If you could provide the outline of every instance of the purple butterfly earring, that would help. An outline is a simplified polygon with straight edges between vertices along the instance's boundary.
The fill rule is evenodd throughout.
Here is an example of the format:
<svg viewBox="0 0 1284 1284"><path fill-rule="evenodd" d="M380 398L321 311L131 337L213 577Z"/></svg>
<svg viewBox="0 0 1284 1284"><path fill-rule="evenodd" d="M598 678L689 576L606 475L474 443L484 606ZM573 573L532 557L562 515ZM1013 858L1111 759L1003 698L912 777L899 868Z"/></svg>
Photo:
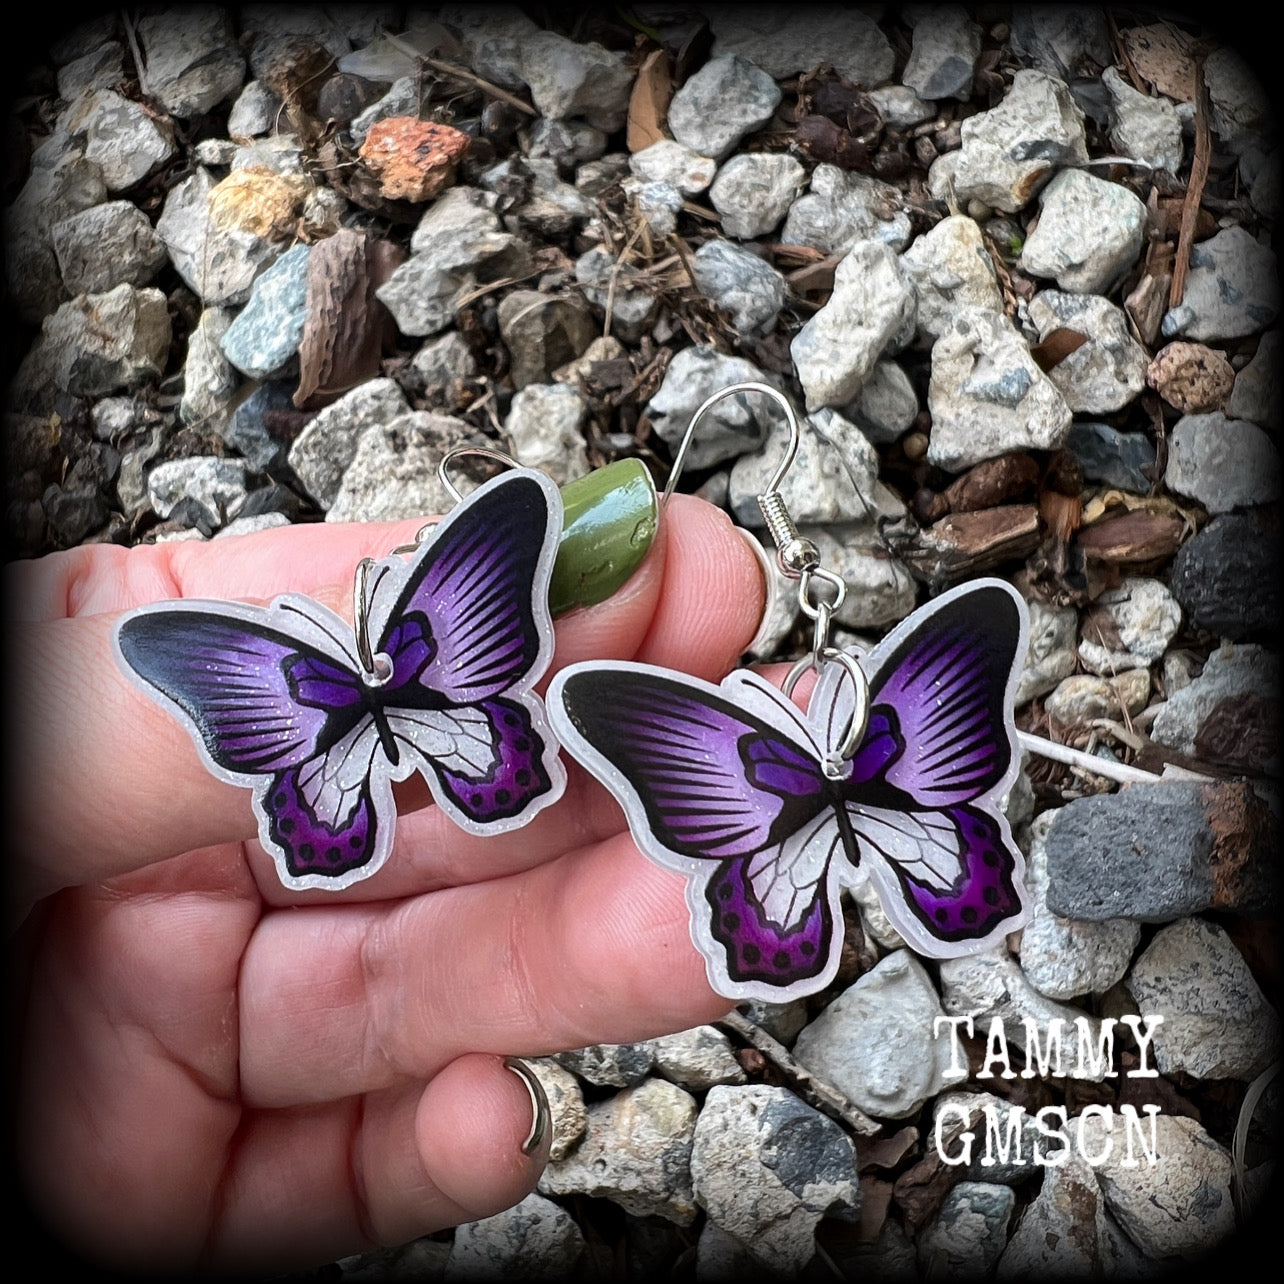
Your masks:
<svg viewBox="0 0 1284 1284"><path fill-rule="evenodd" d="M562 528L562 499L551 479L520 467L485 483L441 521L383 560L363 559L354 577L354 628L320 604L301 595L283 594L265 608L214 600L144 606L123 616L114 633L114 649L125 674L187 727L209 771L221 780L252 789L260 837L286 887L341 889L376 872L390 854L396 821L392 784L420 771L439 806L466 832L487 836L520 827L560 796L566 780L541 700L531 690L550 664L554 645L547 590Z"/></svg>
<svg viewBox="0 0 1284 1284"><path fill-rule="evenodd" d="M750 671L736 671L717 685L646 664L597 661L574 664L554 678L547 700L557 738L618 798L639 849L657 863L685 874L693 937L715 990L732 999L786 1000L823 989L837 970L841 941L840 890L870 880L891 923L911 947L930 957L951 957L986 949L1025 921L1024 863L1000 805L1020 766L1012 704L1028 631L1024 603L1008 584L990 578L950 591L913 614L867 655L830 645L830 624L847 591L841 578L822 566L815 545L799 535L778 491L799 446L799 423L787 398L767 384L745 383L722 389L696 410L676 459L667 498L698 420L721 398L750 390L770 396L783 406L791 432L787 454L759 502L785 574L799 582L799 607L815 624L812 650L794 665L780 691ZM819 674L806 715L788 697L808 668Z"/></svg>

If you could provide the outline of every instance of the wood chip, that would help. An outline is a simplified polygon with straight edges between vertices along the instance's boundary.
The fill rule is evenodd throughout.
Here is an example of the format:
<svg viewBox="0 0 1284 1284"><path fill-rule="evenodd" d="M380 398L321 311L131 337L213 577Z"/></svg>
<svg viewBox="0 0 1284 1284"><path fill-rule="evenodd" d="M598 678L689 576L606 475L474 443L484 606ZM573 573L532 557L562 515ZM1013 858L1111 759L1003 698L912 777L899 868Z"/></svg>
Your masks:
<svg viewBox="0 0 1284 1284"><path fill-rule="evenodd" d="M1202 66L1197 63L1195 75L1196 83L1195 106L1195 141L1191 172L1183 205L1179 238L1175 258L1169 296L1169 308L1175 308L1181 303L1189 264L1190 254L1195 238L1201 201L1208 176L1212 151L1210 123L1210 108L1202 74Z"/></svg>
<svg viewBox="0 0 1284 1284"><path fill-rule="evenodd" d="M890 525L883 526L883 532L894 555L904 561L915 576L935 586L948 584L1011 559L1023 559L1039 545L1040 521L1037 507L1032 504L998 506L981 512L952 514L923 531Z"/></svg>
<svg viewBox="0 0 1284 1284"><path fill-rule="evenodd" d="M1144 564L1173 555L1180 546L1187 524L1179 518L1138 510L1106 517L1090 526L1080 528L1074 541L1088 558L1116 564Z"/></svg>
<svg viewBox="0 0 1284 1284"><path fill-rule="evenodd" d="M979 463L958 478L942 494L953 513L976 512L1014 501L1032 498L1038 485L1040 469L1033 457L1023 452L1013 452Z"/></svg>
<svg viewBox="0 0 1284 1284"><path fill-rule="evenodd" d="M1044 373L1054 368L1072 353L1089 341L1087 335L1067 327L1057 327L1042 340L1030 349L1031 357Z"/></svg>
<svg viewBox="0 0 1284 1284"><path fill-rule="evenodd" d="M1120 32L1120 40L1134 68L1160 93L1181 102L1193 102L1196 95L1195 61L1189 52L1195 40L1179 28L1165 22L1128 28Z"/></svg>
<svg viewBox="0 0 1284 1284"><path fill-rule="evenodd" d="M674 92L669 55L663 48L656 48L649 53L639 68L628 105L626 145L630 153L638 152L666 138L665 127L668 108Z"/></svg>

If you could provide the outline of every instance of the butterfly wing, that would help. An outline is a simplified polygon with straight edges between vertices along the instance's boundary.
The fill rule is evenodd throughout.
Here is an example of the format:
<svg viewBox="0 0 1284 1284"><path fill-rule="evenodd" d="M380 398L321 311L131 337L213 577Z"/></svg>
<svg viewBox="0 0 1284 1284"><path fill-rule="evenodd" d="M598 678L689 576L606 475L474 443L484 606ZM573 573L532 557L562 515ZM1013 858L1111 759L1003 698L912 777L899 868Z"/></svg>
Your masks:
<svg viewBox="0 0 1284 1284"><path fill-rule="evenodd" d="M853 760L846 810L865 867L894 926L917 950L945 958L985 948L1019 925L1024 916L1022 859L1012 840L1000 803L1020 764L1011 712L1027 631L1024 607L1016 593L1002 581L987 580L951 591L904 622L868 657L870 716L863 742ZM812 699L829 740L840 734L852 707L851 689L839 672L824 674Z"/></svg>
<svg viewBox="0 0 1284 1284"><path fill-rule="evenodd" d="M395 813L388 774L373 770L379 742L353 661L339 644L344 622L309 600L286 595L264 609L214 601L146 606L122 618L113 638L124 671L187 727L211 772L222 780L253 789L262 843L275 859L283 881L289 888L344 886L375 871L390 849Z"/></svg>
<svg viewBox="0 0 1284 1284"><path fill-rule="evenodd" d="M391 731L412 755L440 804L469 832L496 833L519 826L559 796L565 781L541 701L530 691L552 660L553 633L546 597L561 530L561 498L554 484L540 473L517 469L482 486L439 524L430 540L407 563L393 558L375 565L369 617L374 649L392 660L392 675L380 696Z"/></svg>
<svg viewBox="0 0 1284 1284"><path fill-rule="evenodd" d="M727 997L783 997L812 989L837 966L836 891L828 874L837 836L833 807L814 745L794 707L755 675L738 672L718 687L649 665L594 662L572 666L553 681L549 707L557 734L566 748L604 783L622 805L638 848L658 863L687 874L694 940L705 956L712 985Z"/></svg>

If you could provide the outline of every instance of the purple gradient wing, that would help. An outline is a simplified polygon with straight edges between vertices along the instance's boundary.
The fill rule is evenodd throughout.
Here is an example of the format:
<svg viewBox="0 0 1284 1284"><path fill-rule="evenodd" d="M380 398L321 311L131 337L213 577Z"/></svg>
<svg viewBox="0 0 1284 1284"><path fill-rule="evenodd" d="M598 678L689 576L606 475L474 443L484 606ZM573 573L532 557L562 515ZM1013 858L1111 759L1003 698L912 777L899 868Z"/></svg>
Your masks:
<svg viewBox="0 0 1284 1284"><path fill-rule="evenodd" d="M432 539L410 564L409 573L384 615L376 649L390 655L395 671L386 695L390 700L397 688L415 682L457 704L472 704L497 696L529 679L539 660L552 652L546 590L561 524L548 492L553 486L528 472L498 477L445 519Z"/></svg>
<svg viewBox="0 0 1284 1284"><path fill-rule="evenodd" d="M1009 682L1015 665L1021 661L1020 644L1024 634L1020 610L1010 589L987 584L952 596L937 608L929 608L922 619L885 654L870 677L871 733L880 714L883 728L904 746L904 751L887 762L881 775L888 784L904 791L920 807L941 808L969 802L995 788L1008 773L1012 758Z"/></svg>
<svg viewBox="0 0 1284 1284"><path fill-rule="evenodd" d="M616 771L642 807L650 834L663 847L681 857L722 860L752 854L781 843L825 806L825 782L819 763L778 730L735 707L714 689L656 670L622 666L618 669L578 668L562 680L560 706L577 734Z"/></svg>
<svg viewBox="0 0 1284 1284"><path fill-rule="evenodd" d="M543 738L533 726L530 712L525 705L509 700L498 699L479 702L477 708L485 717L493 749L493 762L488 770L477 775L434 765L442 787L456 807L477 824L488 824L519 815L531 801L550 790L551 782L544 761L545 744Z"/></svg>
<svg viewBox="0 0 1284 1284"><path fill-rule="evenodd" d="M377 850L378 820L368 778L362 784L350 811L343 816L327 822L308 800L302 787L299 769L295 768L274 775L262 803L271 842L280 852L289 875L296 880L308 878L331 880L356 875L373 861Z"/></svg>
<svg viewBox="0 0 1284 1284"><path fill-rule="evenodd" d="M177 607L138 612L122 621L117 633L117 647L126 664L146 685L182 710L213 762L227 772L264 776L303 764L351 724L360 701L359 678L295 637L258 620L193 608Z"/></svg>

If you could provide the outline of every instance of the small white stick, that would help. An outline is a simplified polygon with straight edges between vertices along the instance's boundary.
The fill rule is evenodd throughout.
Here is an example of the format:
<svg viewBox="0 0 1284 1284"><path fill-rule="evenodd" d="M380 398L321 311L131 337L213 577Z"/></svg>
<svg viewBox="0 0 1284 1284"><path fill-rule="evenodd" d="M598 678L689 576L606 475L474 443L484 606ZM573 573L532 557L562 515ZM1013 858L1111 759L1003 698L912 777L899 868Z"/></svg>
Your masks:
<svg viewBox="0 0 1284 1284"><path fill-rule="evenodd" d="M1018 731L1017 735L1022 747L1035 754L1067 765L1079 767L1094 774L1124 783L1151 783L1159 781L1165 777L1125 764L1114 762L1065 745L1056 743L1024 731ZM1203 779L1194 772L1190 772L1189 777Z"/></svg>

